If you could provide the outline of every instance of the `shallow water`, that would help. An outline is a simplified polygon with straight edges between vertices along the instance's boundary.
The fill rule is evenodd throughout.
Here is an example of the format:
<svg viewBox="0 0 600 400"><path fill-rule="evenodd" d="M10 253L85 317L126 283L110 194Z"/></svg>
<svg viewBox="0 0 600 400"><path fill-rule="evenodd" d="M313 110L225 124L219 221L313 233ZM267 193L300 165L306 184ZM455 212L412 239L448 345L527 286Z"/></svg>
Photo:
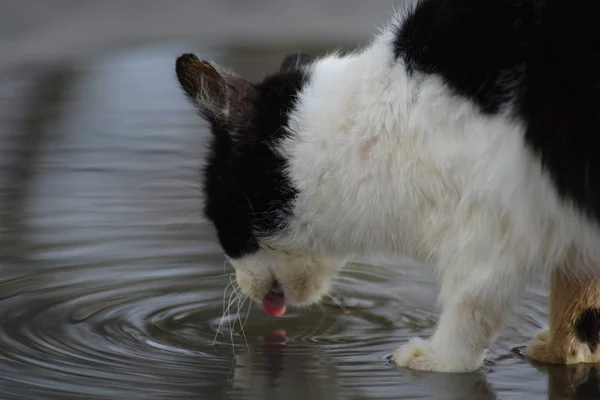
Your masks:
<svg viewBox="0 0 600 400"><path fill-rule="evenodd" d="M240 300L230 284L232 268L225 264L211 227L201 219L198 177L208 130L179 92L173 72L174 59L180 52L192 50L183 43L144 46L104 52L93 57L48 64L29 64L4 70L0 76L0 158L2 165L0 238L0 398L7 399L220 399L321 399L430 399L504 399L515 398L584 399L600 397L599 374L592 366L536 368L512 351L524 344L546 320L545 291L532 288L493 346L481 373L452 375L413 372L391 366L385 358L410 337L430 335L438 314L435 309L436 283L426 267L398 261L350 265L338 279L332 296L322 306L290 311L284 318L269 318L259 307ZM286 51L207 49L202 56L214 58L254 79L276 66Z"/></svg>

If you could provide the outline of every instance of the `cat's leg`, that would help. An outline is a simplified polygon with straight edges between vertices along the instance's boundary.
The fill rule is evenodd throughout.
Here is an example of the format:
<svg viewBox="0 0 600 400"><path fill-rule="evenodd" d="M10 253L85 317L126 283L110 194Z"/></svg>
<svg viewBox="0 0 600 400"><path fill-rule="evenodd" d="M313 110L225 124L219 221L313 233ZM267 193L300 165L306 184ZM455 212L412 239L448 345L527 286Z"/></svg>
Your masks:
<svg viewBox="0 0 600 400"><path fill-rule="evenodd" d="M600 361L600 277L588 279L579 279L557 268L552 274L550 288L549 327L537 333L526 349L526 354L532 361L544 363L559 364L595 363Z"/></svg>
<svg viewBox="0 0 600 400"><path fill-rule="evenodd" d="M447 268L444 273L440 297L443 306L443 310L435 332L429 340L415 338L400 348L394 355L394 361L399 365L413 369L446 372L465 372L477 370L482 364L487 350L494 338L496 331L501 327L504 317L521 295L527 282L511 265L491 265L483 268L473 268L469 271Z"/></svg>

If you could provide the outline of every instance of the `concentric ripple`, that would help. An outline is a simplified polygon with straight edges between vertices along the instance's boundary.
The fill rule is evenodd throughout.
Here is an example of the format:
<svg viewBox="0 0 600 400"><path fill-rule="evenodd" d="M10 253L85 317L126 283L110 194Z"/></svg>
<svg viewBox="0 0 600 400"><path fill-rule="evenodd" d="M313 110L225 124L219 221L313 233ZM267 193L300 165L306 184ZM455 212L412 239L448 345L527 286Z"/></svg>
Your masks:
<svg viewBox="0 0 600 400"><path fill-rule="evenodd" d="M23 291L0 300L3 312L0 323L0 372L1 376L0 397L17 398L10 382L29 385L28 397L37 391L47 397L50 393L59 398L71 395L110 397L163 398L167 396L185 398L228 386L228 377L245 356L261 353L261 344L273 343L273 334L285 345L287 354L301 356L322 351L341 362L361 356L383 366L380 357L399 339L388 333L399 323L405 324L411 319L406 316L395 321L388 312L377 312L382 299L343 296L344 289L335 290L339 295L328 299L321 305L301 310L292 310L283 318L274 319L248 302L241 308L242 302L226 307L234 298L231 293L222 291L230 280L229 274L197 274L193 269L170 269L168 276L155 271L142 271L138 274L128 274L126 281L118 281L118 276L96 269L97 280L87 275L85 281L74 279L73 269L34 276L36 281L45 280L43 288ZM16 287L33 288L32 277L9 281L13 294ZM351 274L345 274L340 278L346 290L350 290ZM430 328L433 324L413 313L413 319Z"/></svg>
<svg viewBox="0 0 600 400"><path fill-rule="evenodd" d="M260 399L270 384L265 374L272 368L287 377L301 372L313 380L324 374L332 377L326 392L341 391L337 384L361 379L377 370L381 379L389 379L388 384L398 378L396 370L388 365L386 358L400 344L414 336L426 336L434 330L436 317L431 310L416 307L400 294L410 292L404 286L428 285L416 275L403 285L399 276L392 277L388 271L365 266L350 266L336 281L333 295L319 305L299 310L292 309L282 318L272 318L256 305L238 299L232 287L230 273L198 271L192 268L172 268L167 275L162 269L149 269L115 275L112 268L96 268L90 277L90 270L65 269L0 283L0 290L10 294L0 301L2 313L0 323L0 398L23 398L14 387L27 385L27 398L96 398L222 398L223 390L240 395L239 388L250 389L259 380L265 380L262 389L253 396ZM503 338L487 364L522 362L511 355L509 348L520 329L508 327L508 338ZM380 288L377 293L369 289L371 284ZM527 319L536 313L526 310ZM420 290L433 290L423 286Z"/></svg>
<svg viewBox="0 0 600 400"><path fill-rule="evenodd" d="M3 380L26 381L46 394L57 387L57 395L68 387L70 392L93 395L96 387L104 397L112 387L121 396L128 391L138 396L163 398L164 393L182 393L193 394L205 381L214 384L209 378L224 380L231 365L231 348L218 341L213 345L214 333L207 323L215 312L215 298L210 299L210 292L197 285L199 279L206 285L218 284L223 278L172 273L169 279L116 283L83 288L76 285L62 284L6 298L1 301L3 313L0 325L0 365ZM188 380L194 383L193 387L177 384L183 379L196 375L201 370L203 380ZM1 398L11 398L16 394L3 384L0 388ZM214 296L219 296L218 291L212 291Z"/></svg>

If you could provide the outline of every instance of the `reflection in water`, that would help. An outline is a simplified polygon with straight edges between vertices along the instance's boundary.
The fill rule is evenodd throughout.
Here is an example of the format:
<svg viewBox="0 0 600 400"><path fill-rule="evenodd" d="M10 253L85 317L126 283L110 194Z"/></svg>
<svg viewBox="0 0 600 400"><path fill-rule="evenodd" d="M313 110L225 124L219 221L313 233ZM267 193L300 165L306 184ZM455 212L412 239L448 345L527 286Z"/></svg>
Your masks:
<svg viewBox="0 0 600 400"><path fill-rule="evenodd" d="M557 366L537 366L539 370L548 374L548 399L579 400L596 399L600 398L600 371L596 365L583 365Z"/></svg>
<svg viewBox="0 0 600 400"><path fill-rule="evenodd" d="M179 48L150 48L98 57L72 65L15 71L0 78L0 154L2 161L0 263L0 397L4 399L126 398L153 399L273 398L326 399L405 398L470 399L522 398L583 399L598 396L598 372L591 367L536 369L510 352L513 347L523 345L545 320L545 297L543 291L531 291L490 352L485 372L460 375L417 373L388 365L385 357L410 337L430 335L435 323L435 281L418 266L350 265L336 283L334 294L324 305L292 311L283 318L273 319L253 307L226 306L236 297L231 287L224 293L232 271L225 263L211 228L201 219L198 180L207 128L178 90L173 71L174 58L189 47ZM255 79L276 66L287 51L240 52L218 55L219 61ZM246 319L243 333L239 324Z"/></svg>
<svg viewBox="0 0 600 400"><path fill-rule="evenodd" d="M48 139L49 129L60 116L62 106L69 84L74 80L73 71L66 67L51 67L34 76L32 85L29 89L27 106L23 111L22 121L10 136L4 138L5 145L10 144L11 139L14 144L11 149L10 154L4 154L8 160L4 167L2 187L2 196L3 206L0 210L0 224L4 233L3 238L0 242L0 254L2 258L5 273L9 265L15 267L23 264L21 257L26 256L27 250L21 246L27 243L25 239L26 234L27 206L28 192L31 188L36 168L40 163L40 152L44 141Z"/></svg>
<svg viewBox="0 0 600 400"><path fill-rule="evenodd" d="M285 344L285 330L277 330L265 337L265 344L253 345L249 352L235 356L235 368L232 380L233 388L229 394L231 398L272 399L286 398L291 400L322 399L342 399L363 398L352 393L352 388L342 388L338 385L335 368L331 361L318 352L311 351L309 347L302 350L292 348L289 352Z"/></svg>
<svg viewBox="0 0 600 400"><path fill-rule="evenodd" d="M278 330L265 337L265 343L254 346L248 353L235 356L236 364L233 377L233 388L227 397L239 399L275 399L286 398L303 400L310 399L360 399L373 398L373 392L378 388L352 384L342 378L338 369L331 359L317 349L309 347L287 349L286 345L285 330ZM401 398L421 398L425 395L429 398L449 400L498 400L487 381L485 373L459 374L428 373L408 370L403 371L417 380L416 390L403 388L399 384L395 390L386 389L388 393L380 397ZM425 389L420 385L425 384Z"/></svg>
<svg viewBox="0 0 600 400"><path fill-rule="evenodd" d="M487 380L486 376L484 372L480 372L464 374L423 373L415 371L409 371L424 381L431 387L434 394L432 397L436 399L455 400L461 400L465 399L474 400L496 400L498 399Z"/></svg>

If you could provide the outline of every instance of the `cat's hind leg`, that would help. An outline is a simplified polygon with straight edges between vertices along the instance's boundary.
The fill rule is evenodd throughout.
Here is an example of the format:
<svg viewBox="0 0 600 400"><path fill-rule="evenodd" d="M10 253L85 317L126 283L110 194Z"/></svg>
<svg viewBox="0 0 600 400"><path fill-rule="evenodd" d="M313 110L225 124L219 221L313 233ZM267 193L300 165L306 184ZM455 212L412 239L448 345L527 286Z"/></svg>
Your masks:
<svg viewBox="0 0 600 400"><path fill-rule="evenodd" d="M600 277L584 279L576 277L557 268L552 274L550 288L549 328L538 332L526 349L526 354L533 362L557 364L595 363L600 362Z"/></svg>
<svg viewBox="0 0 600 400"><path fill-rule="evenodd" d="M526 283L522 275L517 273L512 265L489 265L477 268L459 269L445 268L440 296L443 310L435 332L429 340L415 338L400 348L395 354L393 358L398 365L419 370L446 372L467 372L477 370L482 364L487 350L494 339L496 331L500 328L505 316L521 296Z"/></svg>

